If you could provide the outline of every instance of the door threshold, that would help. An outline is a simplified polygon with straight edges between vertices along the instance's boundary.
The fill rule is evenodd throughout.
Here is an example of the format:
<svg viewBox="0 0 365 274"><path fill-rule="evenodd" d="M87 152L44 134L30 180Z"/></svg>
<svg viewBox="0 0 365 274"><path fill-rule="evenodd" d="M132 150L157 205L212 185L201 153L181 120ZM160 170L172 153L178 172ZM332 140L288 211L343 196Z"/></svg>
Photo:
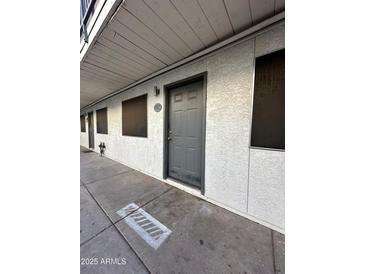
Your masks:
<svg viewBox="0 0 365 274"><path fill-rule="evenodd" d="M171 177L168 177L164 180L168 183L174 186L175 187L185 191L191 194L196 195L202 195L201 193L201 189L200 189L197 187L193 186Z"/></svg>

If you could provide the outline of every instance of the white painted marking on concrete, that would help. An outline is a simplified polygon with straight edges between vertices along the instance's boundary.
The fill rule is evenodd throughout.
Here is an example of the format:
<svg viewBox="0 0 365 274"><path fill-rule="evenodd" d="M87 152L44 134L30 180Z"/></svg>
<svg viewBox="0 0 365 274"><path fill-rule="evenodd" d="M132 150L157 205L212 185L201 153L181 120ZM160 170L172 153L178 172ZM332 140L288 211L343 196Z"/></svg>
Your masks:
<svg viewBox="0 0 365 274"><path fill-rule="evenodd" d="M138 207L136 204L132 203L128 205L128 206L121 209L117 211L117 214L121 216L123 218L135 210L139 208ZM134 215L133 213L132 215Z"/></svg>
<svg viewBox="0 0 365 274"><path fill-rule="evenodd" d="M117 214L123 218L125 217L124 221L144 240L152 247L157 250L160 245L165 241L172 231L165 226L145 211L137 206L136 204L132 203L117 211ZM126 216L132 212L134 213L128 216Z"/></svg>

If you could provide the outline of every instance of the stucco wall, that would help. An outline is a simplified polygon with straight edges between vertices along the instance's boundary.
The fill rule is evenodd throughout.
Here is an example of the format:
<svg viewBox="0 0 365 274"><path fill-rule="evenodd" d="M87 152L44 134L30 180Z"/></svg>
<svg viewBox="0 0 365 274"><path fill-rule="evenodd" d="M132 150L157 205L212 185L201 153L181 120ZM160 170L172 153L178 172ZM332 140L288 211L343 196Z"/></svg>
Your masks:
<svg viewBox="0 0 365 274"><path fill-rule="evenodd" d="M253 59L254 45L253 40L251 40L214 55L207 60L208 68L207 94L206 163L206 195L211 198L227 205L241 211L246 211L246 206L248 174L248 156L251 94L252 88Z"/></svg>
<svg viewBox="0 0 365 274"><path fill-rule="evenodd" d="M284 200L285 192L285 152L251 149L250 152L250 163L249 186L249 192L248 213L261 219L274 224L280 227L284 228L285 206L285 198Z"/></svg>
<svg viewBox="0 0 365 274"><path fill-rule="evenodd" d="M95 110L107 106L108 110L108 135L95 133L95 149L100 142L105 142L107 148L105 152L106 156L159 178L163 179L163 135L164 113L164 96L163 92L157 97L153 95L154 86L158 86L162 91L164 85L207 71L206 133L205 170L205 195L210 199L235 210L262 220L280 228L284 230L284 209L283 205L284 197L284 152L258 150L252 151L249 146L252 103L254 61L255 57L284 47L284 25L282 24L257 37L226 48L198 60L166 73L95 105L91 109ZM122 136L122 101L146 93L148 110L148 138ZM88 147L87 135L81 133L81 145ZM155 112L153 108L156 102L163 106L162 112ZM263 165L259 165L262 159Z"/></svg>
<svg viewBox="0 0 365 274"><path fill-rule="evenodd" d="M281 151L256 149L250 148L250 168L248 188L249 188L248 201L248 213L260 219L275 225L283 229L285 228L285 153ZM255 56L258 57L283 48L285 47L285 36L284 23L256 37L255 42Z"/></svg>

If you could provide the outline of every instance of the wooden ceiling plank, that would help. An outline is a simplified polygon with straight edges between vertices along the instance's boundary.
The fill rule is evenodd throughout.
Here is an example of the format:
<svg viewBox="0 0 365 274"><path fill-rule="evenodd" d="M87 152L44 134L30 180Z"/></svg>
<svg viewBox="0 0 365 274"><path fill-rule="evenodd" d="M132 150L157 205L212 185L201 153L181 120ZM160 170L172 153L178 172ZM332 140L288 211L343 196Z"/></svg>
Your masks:
<svg viewBox="0 0 365 274"><path fill-rule="evenodd" d="M83 70L80 74L80 76L87 78L95 82L101 81L99 82L103 85L107 84L105 83L111 83L120 86L124 85L125 83L118 81L106 78L100 75L92 73L92 72L85 70Z"/></svg>
<svg viewBox="0 0 365 274"><path fill-rule="evenodd" d="M166 55L159 50L152 44L143 39L124 25L119 22L120 21L114 20L113 23L109 24L109 28L115 31L120 35L126 39L144 50L153 56L157 59L166 64L171 64L178 59L174 59L176 60L171 59Z"/></svg>
<svg viewBox="0 0 365 274"><path fill-rule="evenodd" d="M217 41L217 37L200 7L198 3L194 0L170 0L178 10L181 15L185 18L185 20L199 37L206 47L212 44Z"/></svg>
<svg viewBox="0 0 365 274"><path fill-rule="evenodd" d="M176 34L188 45L191 50L195 52L201 50L205 46L180 14L173 4L168 0L150 0L145 2L168 26L175 31Z"/></svg>
<svg viewBox="0 0 365 274"><path fill-rule="evenodd" d="M277 14L281 12L285 9L285 0L276 0L275 3L275 14Z"/></svg>
<svg viewBox="0 0 365 274"><path fill-rule="evenodd" d="M180 54L180 58L186 57L193 53L193 52L177 34L166 25L144 2L143 0L134 0L125 3L124 8L134 15L154 32L162 39L171 46L174 50Z"/></svg>
<svg viewBox="0 0 365 274"><path fill-rule="evenodd" d="M119 66L111 62L91 53L88 55L86 60L90 63L92 63L94 62L100 66L110 70L114 70L119 73L126 76L131 79L136 80L136 79L141 77L145 75L141 73L137 73L133 72L125 66Z"/></svg>
<svg viewBox="0 0 365 274"><path fill-rule="evenodd" d="M128 80L124 78L124 80L121 76L114 74L112 74L104 70L99 69L99 68L94 66L90 64L85 62L83 65L82 69L83 69L90 72L96 74L94 75L99 75L103 77L112 81L116 81L121 83L123 84L129 82Z"/></svg>
<svg viewBox="0 0 365 274"><path fill-rule="evenodd" d="M109 55L98 52L93 50L89 55L90 57L91 55L94 59L96 58L99 62L107 64L114 67L122 69L126 71L127 71L133 75L136 75L141 76L146 75L146 72L143 72L135 68L130 66L127 64L116 59Z"/></svg>
<svg viewBox="0 0 365 274"><path fill-rule="evenodd" d="M212 27L217 35L219 40L221 40L233 34L233 29L230 22L223 0L198 0L199 3Z"/></svg>
<svg viewBox="0 0 365 274"><path fill-rule="evenodd" d="M135 69L145 73L147 73L151 71L151 69L155 69L155 67L145 61L137 56L132 55L126 56L122 49L121 50L119 46L114 46L118 48L116 49L110 48L107 46L98 42L97 42L95 46L94 47L95 53L96 51L99 55L104 54L112 57L116 60L120 61L134 68ZM120 50L118 51L119 48Z"/></svg>
<svg viewBox="0 0 365 274"><path fill-rule="evenodd" d="M144 50L138 47L123 37L118 34L114 31L108 28L106 28L103 32L101 36L117 44L131 52L140 57L159 68L166 66L166 64L157 59L153 56Z"/></svg>
<svg viewBox="0 0 365 274"><path fill-rule="evenodd" d="M94 81L108 82L112 82L117 83L120 85L121 85L123 84L124 83L113 79L108 78L102 75L98 74L95 73L90 70L87 69L89 68L83 68L80 73L81 76L85 76Z"/></svg>
<svg viewBox="0 0 365 274"><path fill-rule="evenodd" d="M80 86L80 91L84 93L85 95L86 93L90 94L90 97L93 97L95 101L95 96L99 96L100 92L105 91L109 91L109 93L118 88L118 87L108 84L108 85L93 87L95 86L88 86L86 85Z"/></svg>
<svg viewBox="0 0 365 274"><path fill-rule="evenodd" d="M84 65L90 69L91 70L96 72L94 73L100 74L107 75L111 77L111 79L118 79L123 82L129 82L133 79L130 79L127 77L119 73L111 71L105 68L103 68L95 64L90 63L86 60L85 59Z"/></svg>
<svg viewBox="0 0 365 274"><path fill-rule="evenodd" d="M82 89L81 91L84 96L81 97L88 97L86 98L89 99L90 97L91 101L96 101L95 100L95 99L93 100L93 95L92 97L93 93L95 97L95 95L100 96L99 98L108 94L110 94L111 91L112 93L111 89L107 88L100 88L96 90L94 90L92 94L89 94L92 96L86 96L85 93L85 91L84 93Z"/></svg>
<svg viewBox="0 0 365 274"><path fill-rule="evenodd" d="M231 22L236 33L240 32L246 28L252 26L252 21L249 0L224 0L226 5L227 11L230 17Z"/></svg>
<svg viewBox="0 0 365 274"><path fill-rule="evenodd" d="M252 15L253 23L255 24L261 21L274 15L275 11L275 0L250 0L251 11Z"/></svg>
<svg viewBox="0 0 365 274"><path fill-rule="evenodd" d="M179 53L175 50L155 33L150 29L136 17L128 11L124 9L122 9L116 14L115 19L121 23L126 26L135 33L143 39L144 39L153 45L172 60L175 61L181 58Z"/></svg>
<svg viewBox="0 0 365 274"><path fill-rule="evenodd" d="M108 87L108 85L101 85L95 86L97 85L80 84L80 87L81 93L90 95L91 96L95 96L94 92L95 93L99 93L101 91L109 90L114 89L115 91L116 87L115 86L111 86L110 83ZM85 79L84 81L86 81Z"/></svg>

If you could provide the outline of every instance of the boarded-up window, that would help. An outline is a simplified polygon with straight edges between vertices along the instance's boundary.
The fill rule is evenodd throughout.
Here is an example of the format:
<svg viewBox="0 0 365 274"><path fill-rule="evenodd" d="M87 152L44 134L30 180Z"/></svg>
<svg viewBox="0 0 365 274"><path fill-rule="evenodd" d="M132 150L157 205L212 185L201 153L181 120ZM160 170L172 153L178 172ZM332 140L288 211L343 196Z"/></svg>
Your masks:
<svg viewBox="0 0 365 274"><path fill-rule="evenodd" d="M85 117L86 116L82 115L80 117L81 131L82 132L86 132Z"/></svg>
<svg viewBox="0 0 365 274"><path fill-rule="evenodd" d="M122 102L122 130L123 135L132 136L143 137L147 137L147 94L128 100Z"/></svg>
<svg viewBox="0 0 365 274"><path fill-rule="evenodd" d="M256 147L279 149L285 149L285 50L281 50L261 57L257 57L256 61L254 91L253 114L252 121L251 146Z"/></svg>
<svg viewBox="0 0 365 274"><path fill-rule="evenodd" d="M97 119L97 133L102 134L108 134L108 130L107 113L107 108L103 108L96 111Z"/></svg>

